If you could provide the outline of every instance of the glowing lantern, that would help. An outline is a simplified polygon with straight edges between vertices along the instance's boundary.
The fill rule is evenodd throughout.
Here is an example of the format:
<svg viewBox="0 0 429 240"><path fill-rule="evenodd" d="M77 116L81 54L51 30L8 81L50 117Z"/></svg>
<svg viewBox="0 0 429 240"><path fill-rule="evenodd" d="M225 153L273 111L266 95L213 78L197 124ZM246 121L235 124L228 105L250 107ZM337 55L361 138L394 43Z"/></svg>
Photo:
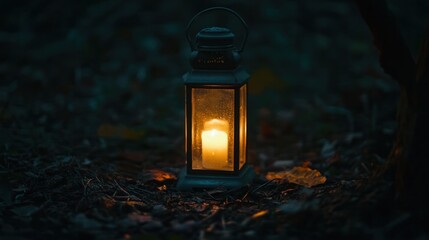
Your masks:
<svg viewBox="0 0 429 240"><path fill-rule="evenodd" d="M218 187L235 188L250 183L255 175L252 168L246 164L247 112L247 83L250 76L239 64L240 60L240 53L243 49L247 36L247 26L243 19L235 12L230 9L221 7L213 7L205 10L195 15L188 25L187 36L192 49L191 60L192 70L184 75L185 91L185 152L187 160L186 167L179 176L178 189L207 188ZM189 29L197 17L204 13L216 10L228 11L240 20L245 29L244 38L239 48L235 47L234 40L235 36L229 29L222 27L211 27L200 30L193 41L189 35Z"/></svg>

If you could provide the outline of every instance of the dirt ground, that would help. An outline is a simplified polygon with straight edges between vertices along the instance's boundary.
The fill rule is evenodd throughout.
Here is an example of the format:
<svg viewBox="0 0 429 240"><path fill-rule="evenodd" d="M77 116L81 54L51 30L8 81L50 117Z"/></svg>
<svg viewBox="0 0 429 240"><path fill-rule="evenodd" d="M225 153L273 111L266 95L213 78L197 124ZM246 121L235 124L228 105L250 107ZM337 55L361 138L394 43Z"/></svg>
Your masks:
<svg viewBox="0 0 429 240"><path fill-rule="evenodd" d="M147 2L135 1L39 1L24 5L6 1L0 2L0 217L0 239L49 239L61 237L68 239L322 239L428 239L428 231L424 223L425 215L399 210L393 206L393 187L391 179L372 179L376 172L385 161L395 136L395 112L399 88L380 68L370 34L352 1L267 1L251 4L246 1L194 1L185 3L170 1ZM249 91L248 162L258 174L251 184L238 189L221 188L184 192L176 188L178 173L185 163L183 134L184 102L183 73L190 70L189 59L190 50L184 34L187 22L199 11L214 5L227 6L239 12L249 25L250 34L243 55L243 64L250 73ZM415 52L419 45L428 22L427 12L429 5L423 1L402 2L393 0L389 5L396 16L409 46ZM227 25L236 33L238 42L243 34L238 24L226 16L217 14L200 19L192 34L205 25ZM294 169L317 170L320 176L298 176L307 181L326 179L313 186L284 177L283 173Z"/></svg>

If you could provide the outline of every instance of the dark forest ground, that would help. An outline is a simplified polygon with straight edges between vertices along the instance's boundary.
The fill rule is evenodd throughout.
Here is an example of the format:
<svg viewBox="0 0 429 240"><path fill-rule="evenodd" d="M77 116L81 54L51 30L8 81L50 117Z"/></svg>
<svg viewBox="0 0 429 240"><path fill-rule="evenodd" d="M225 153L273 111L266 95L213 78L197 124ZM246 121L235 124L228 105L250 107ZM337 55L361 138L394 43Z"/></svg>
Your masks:
<svg viewBox="0 0 429 240"><path fill-rule="evenodd" d="M81 3L62 1L36 1L24 6L1 1L0 42L0 125L0 238L5 239L48 239L54 237L110 239L215 239L354 238L428 238L428 233L418 216L392 208L392 181L380 180L376 186L369 184L371 177L385 161L394 137L397 87L378 67L376 51L372 46L371 37L351 2L337 1L294 1L279 3L275 1L252 5L239 2L227 5L239 12L248 22L251 33L244 55L244 64L252 75L250 85L248 159L259 175L251 185L232 190L216 189L194 192L180 192L175 187L178 171L184 166L183 145L183 89L181 74L189 70L188 59L189 51L183 34L187 21L198 11L212 5L226 5L201 2L186 6L170 1L151 3L113 1ZM427 5L419 1L404 7L395 1L390 5L398 16L412 49L417 49ZM302 166L320 171L327 179L326 183L308 188L280 179L266 180L267 173L288 170L295 166Z"/></svg>

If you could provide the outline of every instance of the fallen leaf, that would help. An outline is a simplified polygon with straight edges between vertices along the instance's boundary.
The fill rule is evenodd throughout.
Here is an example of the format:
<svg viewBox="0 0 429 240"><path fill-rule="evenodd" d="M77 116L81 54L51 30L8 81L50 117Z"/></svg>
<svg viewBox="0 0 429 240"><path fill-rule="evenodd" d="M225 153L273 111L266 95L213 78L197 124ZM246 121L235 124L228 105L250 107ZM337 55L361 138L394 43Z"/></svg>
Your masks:
<svg viewBox="0 0 429 240"><path fill-rule="evenodd" d="M115 200L111 198L103 197L102 199L102 203L104 207L109 208L113 207L116 203L116 201Z"/></svg>
<svg viewBox="0 0 429 240"><path fill-rule="evenodd" d="M263 210L258 212L254 214L253 214L251 218L254 219L261 217L265 215L270 211L267 210Z"/></svg>
<svg viewBox="0 0 429 240"><path fill-rule="evenodd" d="M166 191L167 190L167 186L166 185L162 185L162 186L156 188L161 191Z"/></svg>
<svg viewBox="0 0 429 240"><path fill-rule="evenodd" d="M251 223L251 221L261 217L265 215L270 211L266 210L263 210L261 211L260 211L252 215L252 216L245 219L241 222L241 226L243 226L243 227L249 224L250 221Z"/></svg>
<svg viewBox="0 0 429 240"><path fill-rule="evenodd" d="M294 168L288 171L274 172L268 172L266 176L267 180L280 179L284 179L288 181L289 182L293 183L309 188L316 185L322 184L326 182L326 177L322 175L319 171L311 169L307 167L294 167Z"/></svg>
<svg viewBox="0 0 429 240"><path fill-rule="evenodd" d="M177 178L174 174L160 170L156 169L153 169L149 171L151 175L151 179L154 180L158 181L173 180L177 179Z"/></svg>
<svg viewBox="0 0 429 240"><path fill-rule="evenodd" d="M145 205L146 204L140 201L132 201L128 200L128 201L119 202L125 205L132 206L139 206L144 207Z"/></svg>
<svg viewBox="0 0 429 240"><path fill-rule="evenodd" d="M311 162L307 160L302 163L302 167L307 168L309 168L311 164Z"/></svg>

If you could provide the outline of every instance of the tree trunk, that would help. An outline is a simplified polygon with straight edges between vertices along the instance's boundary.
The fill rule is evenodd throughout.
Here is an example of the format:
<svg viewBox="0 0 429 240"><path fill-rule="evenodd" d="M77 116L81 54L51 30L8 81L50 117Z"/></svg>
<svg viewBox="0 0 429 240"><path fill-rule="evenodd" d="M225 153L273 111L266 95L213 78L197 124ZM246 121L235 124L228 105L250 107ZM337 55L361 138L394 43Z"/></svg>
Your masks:
<svg viewBox="0 0 429 240"><path fill-rule="evenodd" d="M426 201L424 197L429 195L429 154L426 154L425 148L429 148L429 33L420 52L417 65L414 61L397 26L393 16L384 0L355 0L363 18L369 27L374 38L375 45L380 50L380 63L385 72L400 84L400 100L397 115L398 128L395 143L384 168L383 175L393 171L395 175L396 196L402 207L409 209L421 209Z"/></svg>
<svg viewBox="0 0 429 240"><path fill-rule="evenodd" d="M396 165L396 178L399 197L406 204L412 206L423 207L427 200L422 196L428 196L429 190L429 155L426 149L429 149L429 67L428 63L429 49L429 34L420 52L420 56L417 63L418 71L415 77L410 79L410 81L415 81L415 87L407 94L411 94L406 101L401 99L401 103L399 107L399 129L396 143L389 158L392 164Z"/></svg>

